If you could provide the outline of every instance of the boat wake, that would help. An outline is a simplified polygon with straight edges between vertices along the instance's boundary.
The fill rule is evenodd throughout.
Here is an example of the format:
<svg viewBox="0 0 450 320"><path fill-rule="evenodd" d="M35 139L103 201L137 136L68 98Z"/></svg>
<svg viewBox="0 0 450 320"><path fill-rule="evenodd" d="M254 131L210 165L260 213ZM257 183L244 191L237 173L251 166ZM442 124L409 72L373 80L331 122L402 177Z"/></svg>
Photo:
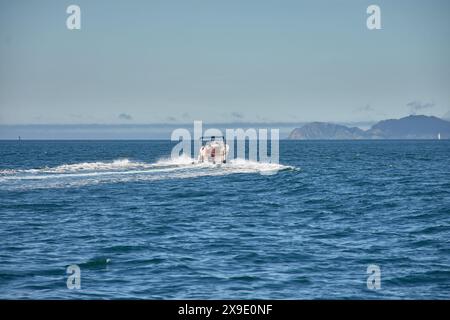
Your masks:
<svg viewBox="0 0 450 320"><path fill-rule="evenodd" d="M193 178L207 176L219 176L233 174L256 173L269 175L277 172L296 168L279 164L263 163L240 159L234 159L225 164L218 165L206 163L199 163L195 160L185 155L175 159L162 159L153 163L149 163L124 159L102 162L86 162L70 164L65 164L53 167L47 167L27 169L12 169L0 170L0 189L6 190L17 189L66 188L105 183L114 183L168 179L174 179Z"/></svg>

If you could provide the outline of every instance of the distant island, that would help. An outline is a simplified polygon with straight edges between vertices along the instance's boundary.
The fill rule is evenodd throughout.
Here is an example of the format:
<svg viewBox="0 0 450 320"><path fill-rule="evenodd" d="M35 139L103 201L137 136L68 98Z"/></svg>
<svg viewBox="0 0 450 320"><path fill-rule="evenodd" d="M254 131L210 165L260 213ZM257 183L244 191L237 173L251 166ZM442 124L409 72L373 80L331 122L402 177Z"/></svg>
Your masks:
<svg viewBox="0 0 450 320"><path fill-rule="evenodd" d="M297 140L338 140L367 139L450 139L450 122L433 116L417 115L411 115L400 119L392 119L380 121L367 130L363 130L356 127L349 127L332 123L318 122L308 123L299 128L294 129L290 134L288 139Z"/></svg>

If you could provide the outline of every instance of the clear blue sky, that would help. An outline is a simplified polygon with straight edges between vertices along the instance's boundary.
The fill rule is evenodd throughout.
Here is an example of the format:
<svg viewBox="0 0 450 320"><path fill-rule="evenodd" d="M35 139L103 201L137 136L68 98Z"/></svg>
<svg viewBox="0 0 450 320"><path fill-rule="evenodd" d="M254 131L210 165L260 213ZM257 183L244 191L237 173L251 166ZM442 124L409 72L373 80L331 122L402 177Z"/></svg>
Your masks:
<svg viewBox="0 0 450 320"><path fill-rule="evenodd" d="M195 119L213 122L254 121L260 122L349 121L371 121L416 113L440 116L450 111L450 1L442 0L421 1L409 0L374 1L356 0L303 1L263 0L163 0L159 1L91 0L53 1L45 0L25 1L0 0L0 124L89 124L189 122ZM66 7L71 4L80 5L82 13L82 30L69 32L66 27ZM381 6L382 30L370 31L366 28L366 9L371 3Z"/></svg>

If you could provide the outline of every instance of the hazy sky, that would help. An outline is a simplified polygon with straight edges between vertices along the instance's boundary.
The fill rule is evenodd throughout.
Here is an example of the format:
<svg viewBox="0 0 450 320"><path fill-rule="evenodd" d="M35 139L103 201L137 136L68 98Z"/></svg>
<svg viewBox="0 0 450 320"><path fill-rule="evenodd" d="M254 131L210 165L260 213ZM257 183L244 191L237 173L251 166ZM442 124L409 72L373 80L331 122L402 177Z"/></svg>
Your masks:
<svg viewBox="0 0 450 320"><path fill-rule="evenodd" d="M0 0L0 124L136 123L189 122L195 119L214 122L251 121L263 122L278 121L363 121L405 116L411 113L441 115L450 111L450 0L419 1L409 0L374 1L356 0L303 1L263 0L166 0L154 1L118 0L24 1ZM366 26L366 7L374 3L381 7L382 30L369 31ZM71 3L81 6L81 30L66 29L66 9Z"/></svg>

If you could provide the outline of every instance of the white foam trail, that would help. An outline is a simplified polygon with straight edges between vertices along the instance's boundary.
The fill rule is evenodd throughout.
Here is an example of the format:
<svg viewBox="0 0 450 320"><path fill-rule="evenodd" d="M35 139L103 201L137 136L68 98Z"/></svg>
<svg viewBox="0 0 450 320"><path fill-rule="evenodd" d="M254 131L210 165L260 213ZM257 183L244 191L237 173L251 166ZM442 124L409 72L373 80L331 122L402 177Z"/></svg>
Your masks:
<svg viewBox="0 0 450 320"><path fill-rule="evenodd" d="M45 173L61 173L82 172L99 171L118 170L141 169L151 168L153 165L142 162L131 161L127 159L118 159L110 162L87 162L71 164L64 164L59 166L53 167L45 167L37 169L20 169L16 170L10 169L0 170L0 175L8 175L24 173L30 173L34 174Z"/></svg>
<svg viewBox="0 0 450 320"><path fill-rule="evenodd" d="M192 158L184 154L175 159L169 158L165 158L158 160L155 164L155 166L186 166L194 164L196 161Z"/></svg>
<svg viewBox="0 0 450 320"><path fill-rule="evenodd" d="M250 170L251 172L255 171L259 172L276 171L280 171L290 169L294 169L293 167L275 163L268 163L258 162L242 159L234 159L229 162L231 168L238 170Z"/></svg>
<svg viewBox="0 0 450 320"><path fill-rule="evenodd" d="M225 164L216 165L209 163L198 163L198 161L186 155L183 155L178 158L174 159L166 158L168 159L162 159L156 162L155 166L186 166L193 167L191 166L200 167L219 168L227 170L232 169L238 170L255 171L274 171L279 170L293 169L293 167L283 165L274 163L265 163L247 160L245 159L234 159Z"/></svg>
<svg viewBox="0 0 450 320"><path fill-rule="evenodd" d="M151 165L141 162L134 162L127 159L120 159L110 162L88 162L73 164L67 164L58 166L53 168L49 168L43 169L44 172L49 173L64 173L68 172L91 171L95 171L118 170L130 169L143 168L149 168Z"/></svg>
<svg viewBox="0 0 450 320"><path fill-rule="evenodd" d="M112 183L136 181L145 181L167 179L178 179L208 176L217 176L242 173L259 173L264 174L295 168L279 164L263 163L240 159L234 159L225 164L217 165L205 163L199 163L188 156L182 156L176 159L162 159L154 163L149 163L120 159L108 162L87 162L72 164L66 164L54 167L48 167L33 169L11 170L0 170L0 181L8 188L7 184L12 184L18 188L44 188L75 187L103 183Z"/></svg>

